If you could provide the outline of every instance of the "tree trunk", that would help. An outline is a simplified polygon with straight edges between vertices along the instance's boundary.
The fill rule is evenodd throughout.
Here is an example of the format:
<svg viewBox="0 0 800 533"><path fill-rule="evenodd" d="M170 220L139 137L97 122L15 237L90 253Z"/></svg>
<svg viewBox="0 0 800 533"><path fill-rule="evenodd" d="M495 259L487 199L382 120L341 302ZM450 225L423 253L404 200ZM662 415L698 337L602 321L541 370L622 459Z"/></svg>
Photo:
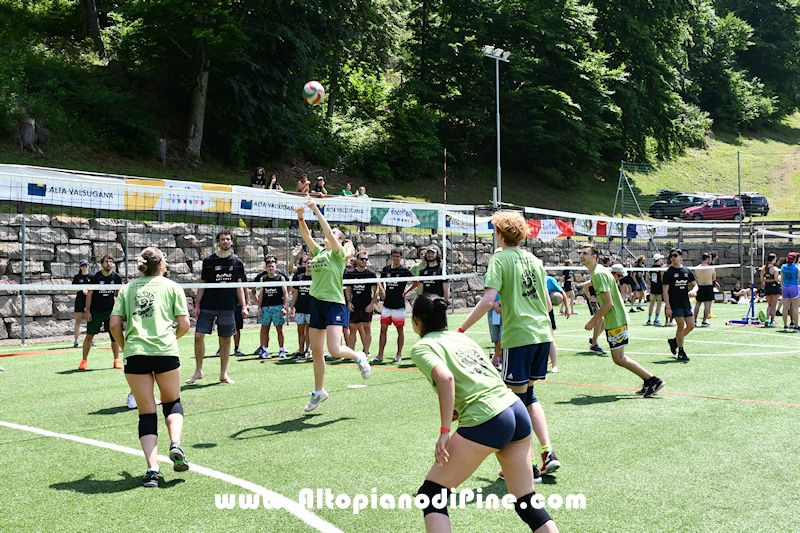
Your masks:
<svg viewBox="0 0 800 533"><path fill-rule="evenodd" d="M327 111L326 115L329 120L332 117L334 112L337 94L338 94L339 78L341 69L340 64L340 53L338 47L334 47L334 51L333 64L331 70L327 98Z"/></svg>
<svg viewBox="0 0 800 533"><path fill-rule="evenodd" d="M83 9L84 21L91 34L98 56L102 59L106 57L106 53L100 30L97 9L95 0L83 0Z"/></svg>
<svg viewBox="0 0 800 533"><path fill-rule="evenodd" d="M204 118L206 107L207 93L209 72L204 70L196 77L193 89L191 114L189 124L187 144L187 154L190 162L200 163L200 153L203 136L204 122Z"/></svg>

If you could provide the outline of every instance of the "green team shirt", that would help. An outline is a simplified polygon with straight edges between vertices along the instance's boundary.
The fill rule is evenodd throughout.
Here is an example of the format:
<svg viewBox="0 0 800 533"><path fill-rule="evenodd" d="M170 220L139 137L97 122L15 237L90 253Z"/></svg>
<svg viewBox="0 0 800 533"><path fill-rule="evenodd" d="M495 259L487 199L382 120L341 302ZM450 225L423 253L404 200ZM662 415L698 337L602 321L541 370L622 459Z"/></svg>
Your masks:
<svg viewBox="0 0 800 533"><path fill-rule="evenodd" d="M312 253L312 262L311 266L312 280L310 295L318 300L335 303L345 304L342 281L345 265L345 249L340 245L338 253L323 247L317 246Z"/></svg>
<svg viewBox="0 0 800 533"><path fill-rule="evenodd" d="M120 316L126 321L124 357L139 355L164 356L179 356L178 344L172 324L175 317L188 314L185 294L178 284L162 276L149 276L136 279L121 288L111 315Z"/></svg>
<svg viewBox="0 0 800 533"><path fill-rule="evenodd" d="M591 280L600 306L604 305L602 293L610 293L613 304L611 310L604 315L606 331L617 328L628 324L628 317L618 287L614 278L610 271L599 263L591 273Z"/></svg>
<svg viewBox="0 0 800 533"><path fill-rule="evenodd" d="M437 387L431 376L434 368L439 364L444 364L454 376L455 388L455 399L454 408L459 413L458 424L464 427L473 427L488 421L515 403L517 396L505 386L498 372L490 363L479 346L464 334L445 331L427 333L414 347L411 354L412 360L434 388Z"/></svg>
<svg viewBox="0 0 800 533"><path fill-rule="evenodd" d="M546 274L542 261L529 252L516 248L507 248L501 252L493 255L489 263L484 287L498 290L502 306L503 328L501 342L503 349L552 342L552 334L546 298Z"/></svg>
<svg viewBox="0 0 800 533"><path fill-rule="evenodd" d="M422 261L414 265L409 269L412 273L415 276L419 276L420 271L426 266L426 262Z"/></svg>

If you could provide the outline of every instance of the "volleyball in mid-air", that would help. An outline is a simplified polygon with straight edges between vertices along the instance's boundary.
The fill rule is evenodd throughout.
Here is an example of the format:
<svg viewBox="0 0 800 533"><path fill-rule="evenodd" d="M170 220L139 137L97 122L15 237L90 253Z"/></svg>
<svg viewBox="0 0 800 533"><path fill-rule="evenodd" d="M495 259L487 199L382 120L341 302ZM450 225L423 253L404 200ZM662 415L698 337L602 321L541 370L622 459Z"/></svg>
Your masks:
<svg viewBox="0 0 800 533"><path fill-rule="evenodd" d="M312 105L319 105L324 99L325 91L322 85L316 81L308 81L303 88L303 96L306 102Z"/></svg>
<svg viewBox="0 0 800 533"><path fill-rule="evenodd" d="M563 302L562 294L557 292L551 292L550 295L552 304L555 306L561 305Z"/></svg>

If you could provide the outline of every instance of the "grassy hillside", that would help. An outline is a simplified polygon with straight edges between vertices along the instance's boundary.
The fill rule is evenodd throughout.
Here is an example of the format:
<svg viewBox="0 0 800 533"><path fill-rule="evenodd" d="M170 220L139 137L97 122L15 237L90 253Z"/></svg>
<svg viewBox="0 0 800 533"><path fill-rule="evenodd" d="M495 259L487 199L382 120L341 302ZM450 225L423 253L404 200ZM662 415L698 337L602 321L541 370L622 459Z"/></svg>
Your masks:
<svg viewBox="0 0 800 533"><path fill-rule="evenodd" d="M737 152L741 153L741 191L759 191L767 196L771 205L769 219L800 219L800 113L789 118L780 126L738 138L723 134L709 137L706 150L692 149L679 159L658 165L650 172L628 172L642 209L646 211L660 188L693 192L700 191L730 194L737 193ZM17 144L7 143L0 146L0 162L24 164L150 177L234 184L248 184L252 169L231 169L212 163L201 169L163 167L158 161L124 159L110 153L97 152L87 147L56 145L43 146L44 156L20 152ZM536 170L532 169L527 176L503 171L503 200L513 204L596 214L611 215L619 176L616 172L603 176L573 192L537 183ZM304 171L312 178L321 174L327 176L329 193L337 193L348 180L354 188L364 184L372 197L443 202L443 179L408 182L376 183L336 173L309 163L275 164L263 163L268 173L275 172L286 189L293 190L295 182ZM448 171L447 202L451 204L489 204L496 181L496 168L480 168L465 176L451 166Z"/></svg>

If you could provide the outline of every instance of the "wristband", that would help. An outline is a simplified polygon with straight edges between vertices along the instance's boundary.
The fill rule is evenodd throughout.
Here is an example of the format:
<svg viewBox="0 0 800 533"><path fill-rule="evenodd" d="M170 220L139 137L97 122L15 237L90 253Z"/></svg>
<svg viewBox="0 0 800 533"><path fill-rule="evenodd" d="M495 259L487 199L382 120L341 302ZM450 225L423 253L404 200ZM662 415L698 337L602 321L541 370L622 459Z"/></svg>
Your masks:
<svg viewBox="0 0 800 533"><path fill-rule="evenodd" d="M460 333L465 333L465 330L461 327L460 327L456 330Z"/></svg>
<svg viewBox="0 0 800 533"><path fill-rule="evenodd" d="M448 434L451 432L450 428L446 427L441 427L440 430L440 434Z"/></svg>
<svg viewBox="0 0 800 533"><path fill-rule="evenodd" d="M199 308L200 306L199 304L195 304L194 306L195 308Z"/></svg>

